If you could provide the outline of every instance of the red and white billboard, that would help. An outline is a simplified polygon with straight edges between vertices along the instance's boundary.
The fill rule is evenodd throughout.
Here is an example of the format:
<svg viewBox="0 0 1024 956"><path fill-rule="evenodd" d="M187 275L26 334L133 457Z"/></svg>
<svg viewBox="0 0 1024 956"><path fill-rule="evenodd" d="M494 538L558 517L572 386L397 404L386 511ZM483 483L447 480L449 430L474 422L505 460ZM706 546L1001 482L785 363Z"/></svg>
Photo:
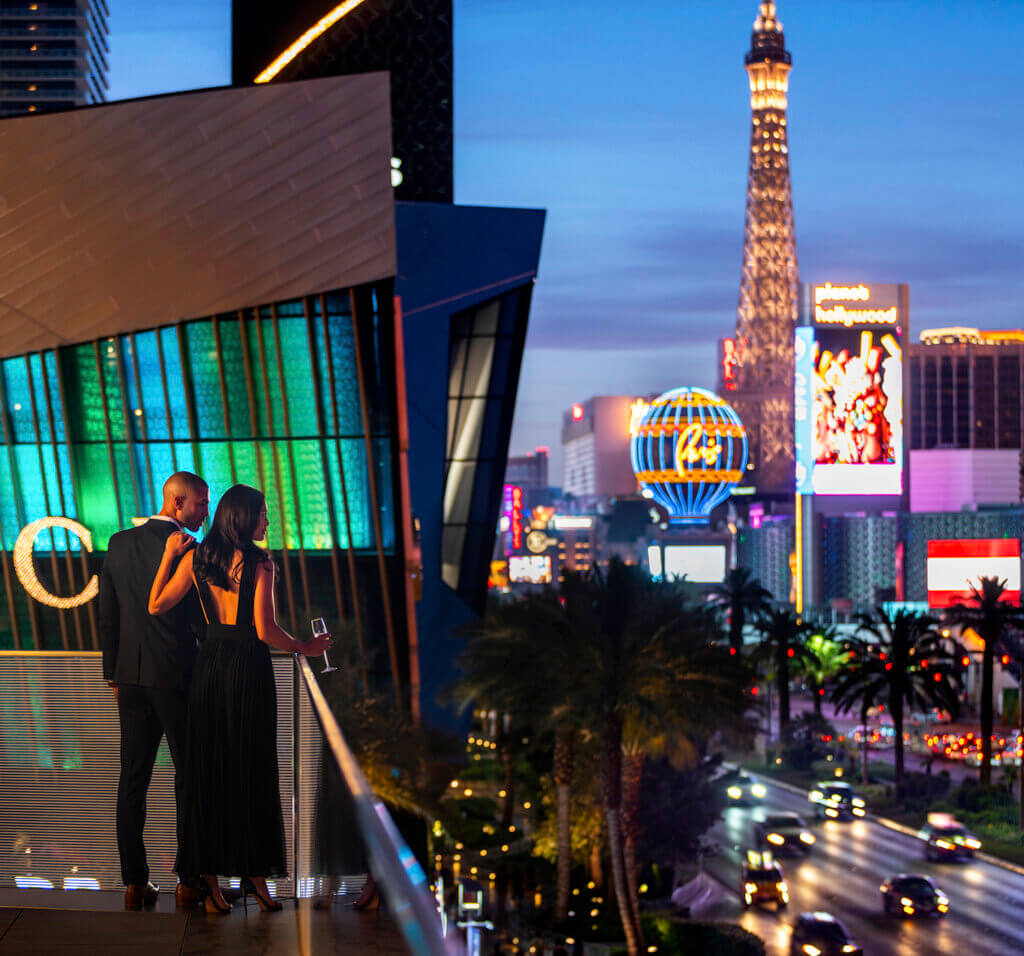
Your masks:
<svg viewBox="0 0 1024 956"><path fill-rule="evenodd" d="M1004 601L1019 604L1021 593L1021 549L1020 538L999 539L934 540L928 542L927 559L927 583L929 608L946 608L960 601L966 602L971 596L973 587L978 587L981 577L993 577L1005 581Z"/></svg>

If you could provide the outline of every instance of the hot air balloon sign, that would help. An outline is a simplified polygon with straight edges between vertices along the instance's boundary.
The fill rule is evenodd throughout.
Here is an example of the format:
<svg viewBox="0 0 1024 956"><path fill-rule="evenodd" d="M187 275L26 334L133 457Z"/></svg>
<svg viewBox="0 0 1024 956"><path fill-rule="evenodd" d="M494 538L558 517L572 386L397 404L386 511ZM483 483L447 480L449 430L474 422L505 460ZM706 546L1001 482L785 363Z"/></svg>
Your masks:
<svg viewBox="0 0 1024 956"><path fill-rule="evenodd" d="M714 507L724 501L745 475L748 452L747 437L740 419L731 406L716 395L704 389L684 387L666 392L649 404L639 400L632 406L630 454L632 467L644 494L664 506L674 523L707 523Z"/></svg>

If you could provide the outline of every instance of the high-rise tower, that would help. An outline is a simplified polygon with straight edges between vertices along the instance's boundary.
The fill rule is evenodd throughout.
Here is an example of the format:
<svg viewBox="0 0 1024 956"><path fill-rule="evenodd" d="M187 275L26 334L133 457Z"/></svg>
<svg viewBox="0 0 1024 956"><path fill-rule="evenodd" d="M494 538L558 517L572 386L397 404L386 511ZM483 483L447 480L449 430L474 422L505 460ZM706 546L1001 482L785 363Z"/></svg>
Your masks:
<svg viewBox="0 0 1024 956"><path fill-rule="evenodd" d="M9 1L0 6L0 116L47 111L103 102L106 98L108 11L106 0L64 0L47 2Z"/></svg>
<svg viewBox="0 0 1024 956"><path fill-rule="evenodd" d="M785 48L782 23L776 19L776 3L762 1L745 58L751 93L751 129L742 275L737 316L736 335L740 360L733 402L748 432L753 481L759 492L787 492L793 489L793 340L798 307L798 275L790 177L786 109L791 56Z"/></svg>

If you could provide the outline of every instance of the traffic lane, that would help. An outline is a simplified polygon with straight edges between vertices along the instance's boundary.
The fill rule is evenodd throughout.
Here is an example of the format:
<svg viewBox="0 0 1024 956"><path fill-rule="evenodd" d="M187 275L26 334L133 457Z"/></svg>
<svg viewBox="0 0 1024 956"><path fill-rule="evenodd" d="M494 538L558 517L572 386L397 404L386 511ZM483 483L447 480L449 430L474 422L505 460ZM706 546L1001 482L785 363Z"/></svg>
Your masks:
<svg viewBox="0 0 1024 956"><path fill-rule="evenodd" d="M976 953L1000 954L1024 951L1024 930L1018 927L1024 896L1024 881L1015 874L984 863L956 864L928 863L922 859L923 847L919 840L868 822L838 823L832 821L810 827L819 837L813 856L806 861L788 859L782 862L791 890L791 912L823 908L840 917L869 951L896 952L909 947L910 951L945 953L968 946ZM950 897L952 914L944 920L902 920L882 915L879 883L898 872L927 872ZM728 887L738 889L741 861L753 837L751 809L730 808L715 832L719 841L731 850L714 862L714 872ZM787 791L771 786L763 809L805 811L805 800Z"/></svg>
<svg viewBox="0 0 1024 956"><path fill-rule="evenodd" d="M811 805L796 794L768 784L765 812L784 810L801 813L818 839L814 851L835 857L838 863L870 871L879 876L879 881L902 872L924 873L932 877L938 886L947 892L955 911L974 915L983 910L990 910L994 919L1001 923L1009 914L1011 924L1020 922L1019 914L1024 911L1024 876L982 861L929 861L924 858L924 843L920 839L869 820L844 822L830 821L815 824L810 813L805 812ZM738 835L742 830L741 824L732 831Z"/></svg>

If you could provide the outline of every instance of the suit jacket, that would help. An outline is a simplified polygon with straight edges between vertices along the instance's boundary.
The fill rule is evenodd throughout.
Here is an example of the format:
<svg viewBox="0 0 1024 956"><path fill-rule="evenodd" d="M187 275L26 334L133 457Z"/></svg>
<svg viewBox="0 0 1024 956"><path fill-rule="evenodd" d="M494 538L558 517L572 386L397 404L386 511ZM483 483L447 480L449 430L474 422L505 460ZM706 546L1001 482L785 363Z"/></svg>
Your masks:
<svg viewBox="0 0 1024 956"><path fill-rule="evenodd" d="M104 678L115 683L187 690L197 651L197 640L203 635L203 618L194 587L175 608L160 616L151 616L148 611L149 594L163 555L166 540L177 528L171 521L150 519L146 524L121 531L111 537L100 578L99 609Z"/></svg>

